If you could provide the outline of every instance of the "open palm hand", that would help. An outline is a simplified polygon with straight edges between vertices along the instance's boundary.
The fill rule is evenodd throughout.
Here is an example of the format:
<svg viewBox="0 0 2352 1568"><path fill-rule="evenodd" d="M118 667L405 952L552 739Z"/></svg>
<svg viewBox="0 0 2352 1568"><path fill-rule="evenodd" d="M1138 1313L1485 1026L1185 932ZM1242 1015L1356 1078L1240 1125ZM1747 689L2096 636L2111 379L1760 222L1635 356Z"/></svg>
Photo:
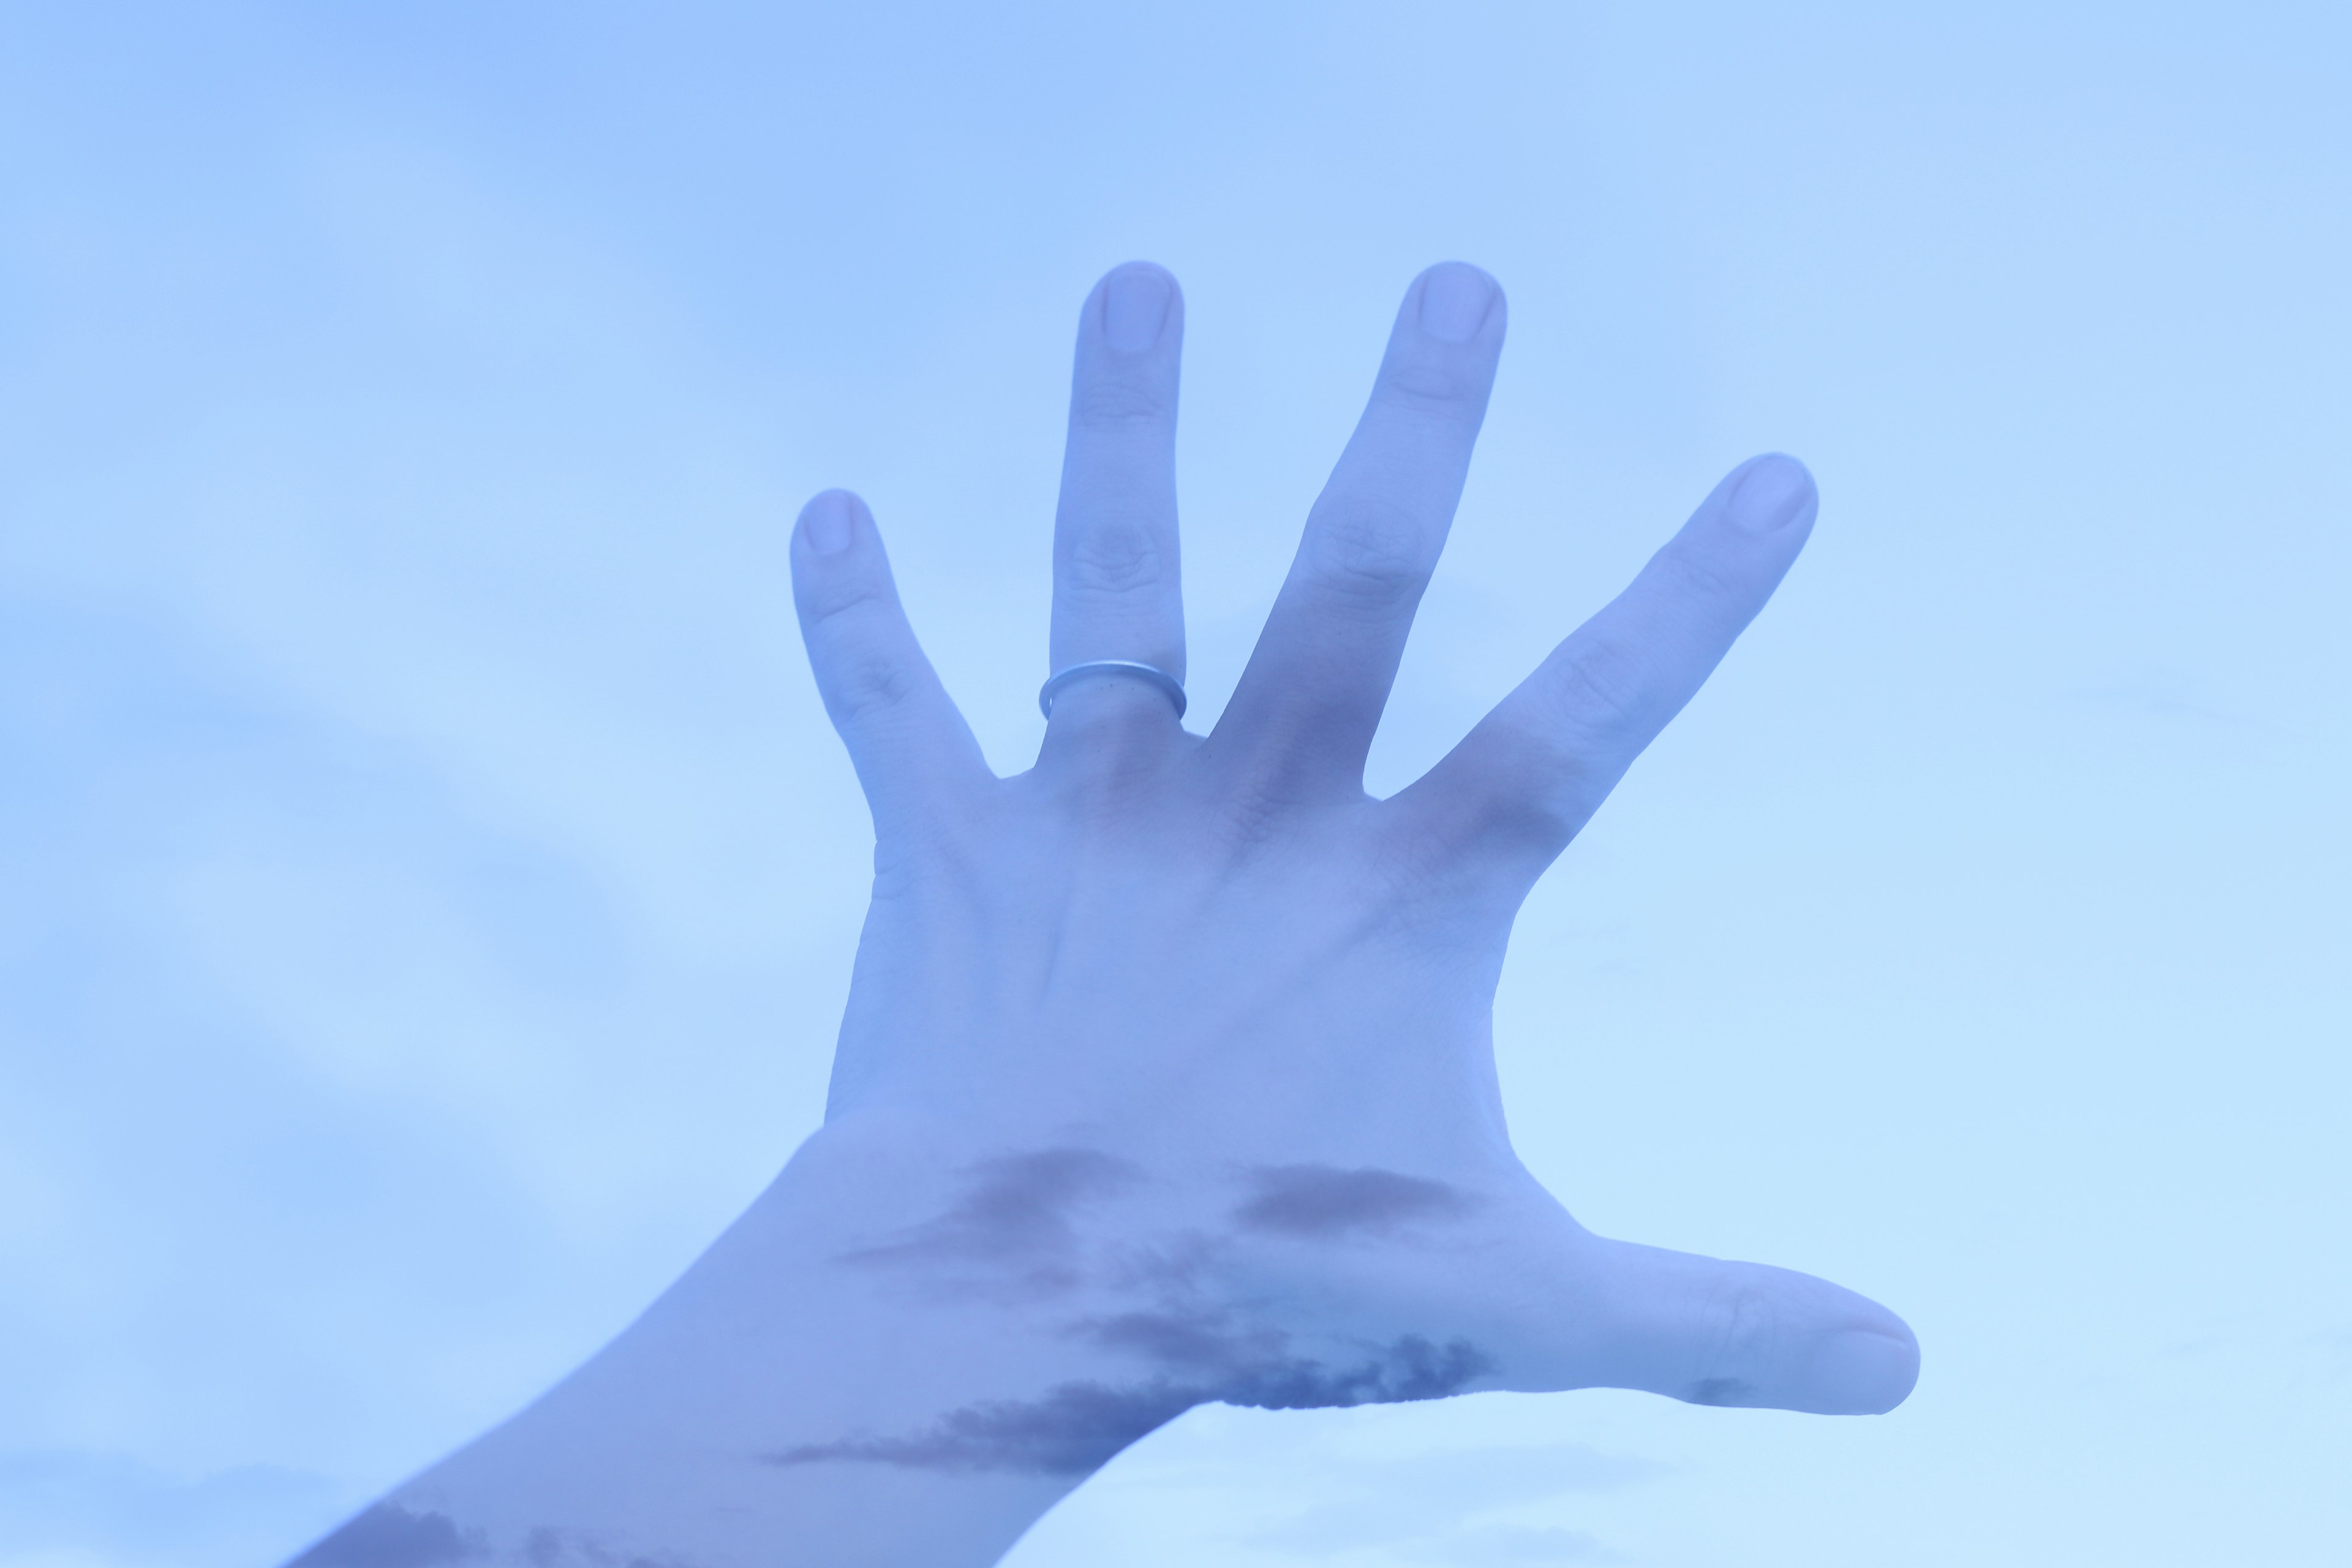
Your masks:
<svg viewBox="0 0 2352 1568"><path fill-rule="evenodd" d="M1425 272L1405 299L1367 411L1309 518L1296 562L1234 699L1211 733L1186 732L1169 691L1116 667L1063 685L1035 766L1008 780L991 773L899 613L873 522L853 496L820 496L804 514L793 553L800 609L817 678L874 805L878 881L835 1071L831 1122L908 1116L948 1184L939 1211L857 1255L875 1279L1002 1295L1131 1364L1050 1392L1042 1405L835 1447L879 1458L962 1443L969 1459L1092 1464L1190 1402L1296 1405L1429 1397L1475 1388L1637 1387L1703 1403L1858 1413L1898 1404L1916 1376L1916 1347L1899 1319L1811 1277L1601 1239L1580 1228L1513 1155L1492 1068L1491 1003L1514 911L1529 887L1761 606L1805 540L1815 500L1801 465L1766 456L1732 473L1619 599L1576 633L1423 780L1387 801L1365 795L1362 766L1417 605L1450 525L1504 338L1504 300L1483 272L1454 263ZM1055 555L1054 668L1112 659L1183 672L1173 459L1181 300L1167 274L1136 264L1104 279L1083 314Z"/></svg>
<svg viewBox="0 0 2352 1568"><path fill-rule="evenodd" d="M1483 272L1448 263L1412 286L1361 422L1311 514L1294 565L1234 699L1206 736L1179 724L1184 657L1172 459L1182 301L1164 271L1135 264L1107 276L1083 311L1055 563L1052 710L1036 765L995 777L915 642L864 504L832 491L804 509L793 544L795 593L816 679L873 806L877 870L824 1123L740 1220L625 1333L522 1414L402 1488L304 1555L305 1566L983 1564L1118 1450L1197 1403L1332 1406L1496 1389L1640 1388L1702 1403L1871 1413L1899 1404L1916 1377L1916 1344L1901 1321L1864 1298L1805 1275L1611 1241L1586 1232L1519 1163L1509 1142L1490 1049L1491 1004L1513 918L1527 891L1757 613L1801 548L1816 510L1811 479L1789 458L1757 458L1729 475L1621 596L1576 632L1420 782L1386 801L1366 795L1361 771L1419 599L1450 526L1504 338L1503 298Z"/></svg>

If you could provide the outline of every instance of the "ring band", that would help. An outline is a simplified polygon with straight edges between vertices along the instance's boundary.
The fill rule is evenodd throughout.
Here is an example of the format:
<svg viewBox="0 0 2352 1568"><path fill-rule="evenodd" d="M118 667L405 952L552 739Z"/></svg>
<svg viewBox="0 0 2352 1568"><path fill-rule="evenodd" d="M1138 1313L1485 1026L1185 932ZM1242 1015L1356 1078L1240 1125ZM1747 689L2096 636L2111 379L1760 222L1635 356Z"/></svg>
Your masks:
<svg viewBox="0 0 2352 1568"><path fill-rule="evenodd" d="M1165 670L1147 663L1123 659L1097 659L1074 664L1054 673L1042 686L1037 696L1041 712L1050 721L1054 700L1063 688L1089 675L1111 675L1137 677L1158 688L1171 702L1180 721L1187 709L1187 698L1181 682Z"/></svg>

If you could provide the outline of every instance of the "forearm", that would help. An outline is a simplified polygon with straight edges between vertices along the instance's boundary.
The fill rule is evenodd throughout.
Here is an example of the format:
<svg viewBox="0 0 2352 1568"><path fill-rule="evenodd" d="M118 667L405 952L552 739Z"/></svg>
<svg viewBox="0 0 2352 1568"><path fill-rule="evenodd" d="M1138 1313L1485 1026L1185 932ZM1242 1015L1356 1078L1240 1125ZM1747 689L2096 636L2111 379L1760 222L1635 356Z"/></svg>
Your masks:
<svg viewBox="0 0 2352 1568"><path fill-rule="evenodd" d="M1183 1408L1183 1395L1116 1394L1116 1359L1068 1333L1016 1270L997 1289L900 1266L898 1253L956 1201L929 1164L914 1163L890 1141L819 1134L756 1204L658 1302L602 1352L521 1414L410 1482L298 1561L299 1568L365 1563L510 1563L540 1568L640 1562L689 1568L791 1564L986 1564L1113 1452Z"/></svg>

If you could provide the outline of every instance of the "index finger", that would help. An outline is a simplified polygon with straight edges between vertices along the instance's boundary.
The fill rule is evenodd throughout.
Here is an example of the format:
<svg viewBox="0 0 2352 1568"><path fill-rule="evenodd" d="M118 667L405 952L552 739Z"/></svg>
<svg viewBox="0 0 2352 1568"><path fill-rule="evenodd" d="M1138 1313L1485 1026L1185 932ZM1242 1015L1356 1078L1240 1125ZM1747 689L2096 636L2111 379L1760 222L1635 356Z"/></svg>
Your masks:
<svg viewBox="0 0 2352 1568"><path fill-rule="evenodd" d="M1579 831L1637 757L1693 696L1774 591L1808 538L1819 502L1805 466L1781 454L1751 458L1725 479L1622 593L1567 638L1425 776L1392 799L1413 830L1499 855L1515 874L1531 882Z"/></svg>

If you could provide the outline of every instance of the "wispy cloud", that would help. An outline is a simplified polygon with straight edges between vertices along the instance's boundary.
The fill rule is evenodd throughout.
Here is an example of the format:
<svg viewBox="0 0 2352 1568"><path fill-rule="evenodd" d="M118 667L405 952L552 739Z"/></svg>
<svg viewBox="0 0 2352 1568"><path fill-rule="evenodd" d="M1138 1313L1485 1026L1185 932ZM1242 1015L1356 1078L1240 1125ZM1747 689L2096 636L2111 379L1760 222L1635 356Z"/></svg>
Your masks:
<svg viewBox="0 0 2352 1568"><path fill-rule="evenodd" d="M1664 1474L1664 1467L1647 1459L1605 1453L1573 1443L1515 1447L1479 1447L1334 1464L1323 1500L1247 1533L1249 1545L1309 1553L1332 1553L1378 1548L1418 1561L1575 1563L1612 1561L1597 1540L1568 1528L1488 1517L1577 1495L1612 1491Z"/></svg>
<svg viewBox="0 0 2352 1568"><path fill-rule="evenodd" d="M244 1568L278 1558L349 1503L342 1487L324 1477L280 1467L247 1466L194 1478L175 1477L124 1454L52 1449L0 1457L0 1562L53 1553L121 1568Z"/></svg>
<svg viewBox="0 0 2352 1568"><path fill-rule="evenodd" d="M1499 1523L1461 1529L1408 1547L1399 1553L1410 1560L1461 1566L1513 1563L1606 1563L1624 1561L1588 1533L1562 1528Z"/></svg>

